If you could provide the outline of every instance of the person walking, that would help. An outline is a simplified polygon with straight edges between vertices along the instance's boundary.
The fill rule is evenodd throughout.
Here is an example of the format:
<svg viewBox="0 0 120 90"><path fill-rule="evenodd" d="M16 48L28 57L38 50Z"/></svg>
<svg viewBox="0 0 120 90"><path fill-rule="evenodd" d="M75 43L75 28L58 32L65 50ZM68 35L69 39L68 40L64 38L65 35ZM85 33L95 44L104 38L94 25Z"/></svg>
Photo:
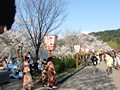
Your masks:
<svg viewBox="0 0 120 90"><path fill-rule="evenodd" d="M29 62L27 63L32 64L33 62L33 60L32 55L29 51L27 54L27 57L29 57Z"/></svg>
<svg viewBox="0 0 120 90"><path fill-rule="evenodd" d="M106 56L106 63L107 67L106 71L108 75L111 74L112 74L113 61L113 59L108 53Z"/></svg>
<svg viewBox="0 0 120 90"><path fill-rule="evenodd" d="M117 70L120 70L120 54L118 53L117 52L116 56L117 68Z"/></svg>
<svg viewBox="0 0 120 90"><path fill-rule="evenodd" d="M24 64L23 73L24 71L23 82L23 88L28 90L32 90L31 89L33 85L32 81L32 77L30 73L29 62L28 64L29 57L25 56Z"/></svg>
<svg viewBox="0 0 120 90"><path fill-rule="evenodd" d="M56 85L56 77L55 76L56 74L53 62L52 63L53 58L51 57L50 56L47 60L47 64L48 72L47 70L48 75L47 73L48 77L48 81L47 85L49 89L56 88L58 88L54 85Z"/></svg>
<svg viewBox="0 0 120 90"><path fill-rule="evenodd" d="M116 52L114 50L111 52L111 56L113 59L113 64L112 69L116 69Z"/></svg>
<svg viewBox="0 0 120 90"><path fill-rule="evenodd" d="M42 65L41 69L42 73L42 82L43 86L47 86L47 82L48 78L47 73L47 64L46 59L43 59L42 61Z"/></svg>
<svg viewBox="0 0 120 90"><path fill-rule="evenodd" d="M97 52L96 54L97 60L98 58L97 62L100 66L100 59L99 52Z"/></svg>
<svg viewBox="0 0 120 90"><path fill-rule="evenodd" d="M35 76L39 75L39 71L38 64L40 64L36 61L38 60L34 60L33 63L34 63L35 75Z"/></svg>
<svg viewBox="0 0 120 90"><path fill-rule="evenodd" d="M92 62L93 66L94 74L96 74L96 67L98 58L96 57L94 53L92 53L92 55L90 59Z"/></svg>
<svg viewBox="0 0 120 90"><path fill-rule="evenodd" d="M85 60L85 66L89 66L90 64L89 60L90 58L88 54L86 54L85 58L84 62Z"/></svg>
<svg viewBox="0 0 120 90"><path fill-rule="evenodd" d="M8 69L8 65L5 57L3 59L3 65L5 69Z"/></svg>
<svg viewBox="0 0 120 90"><path fill-rule="evenodd" d="M32 77L33 82L35 82L35 72L34 63L33 63L29 65L30 67L30 73Z"/></svg>

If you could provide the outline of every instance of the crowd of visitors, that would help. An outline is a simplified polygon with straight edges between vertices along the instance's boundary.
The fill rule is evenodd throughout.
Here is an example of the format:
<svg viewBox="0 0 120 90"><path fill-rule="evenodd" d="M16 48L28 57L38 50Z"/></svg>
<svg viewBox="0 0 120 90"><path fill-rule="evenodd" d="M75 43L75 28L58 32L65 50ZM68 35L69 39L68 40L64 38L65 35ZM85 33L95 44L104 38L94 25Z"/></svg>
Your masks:
<svg viewBox="0 0 120 90"><path fill-rule="evenodd" d="M52 57L48 57L47 61L46 59L42 59L38 60L40 62L42 62L41 69L38 68L38 63L36 60L32 60L30 53L29 52L29 57L27 56L24 57L24 61L23 72L23 89L31 90L31 89L33 85L34 76L39 75L37 74L41 74L42 76L42 82L43 86L49 88L47 89L58 88L54 85L56 85L56 81L55 74L56 74L54 66L52 61L53 59Z"/></svg>
<svg viewBox="0 0 120 90"><path fill-rule="evenodd" d="M100 62L104 61L106 64L106 71L108 75L112 74L112 70L116 69L119 70L120 70L120 53L119 52L115 52L114 50L109 52L104 52L98 53L100 52L94 53L90 54L92 55L88 54L90 55L86 54L84 62L84 65L89 66L92 62L93 68L94 75L96 72L96 65L100 64Z"/></svg>
<svg viewBox="0 0 120 90"><path fill-rule="evenodd" d="M14 64L18 66L14 66L14 67L13 72L11 68L12 73L10 77L12 79L18 79L22 80L23 86L22 90L31 90L32 86L33 88L34 81L37 76L41 77L42 82L43 86L49 89L56 88L57 88L56 85L56 80L55 76L56 74L53 62L52 63L53 58L51 57L46 58L48 59L41 59L35 60L33 59L31 54L30 53L29 51L23 58L23 61L22 62L18 64L17 61L18 61L17 58L12 58L11 61L12 59L11 63L14 65ZM4 70L9 68L8 67L7 65L8 65L4 58L0 57L0 70ZM22 64L22 68L21 66L20 64Z"/></svg>
<svg viewBox="0 0 120 90"><path fill-rule="evenodd" d="M46 86L49 88L47 89L57 88L56 85L56 80L55 76L56 74L53 62L52 63L53 58L51 57L50 56L47 60L45 59L41 60L42 62L42 69L41 67L42 75L42 82L43 86L47 87Z"/></svg>
<svg viewBox="0 0 120 90"><path fill-rule="evenodd" d="M14 75L10 77L13 78L20 78L18 79L22 80L23 84L23 90L31 90L31 87L32 89L34 83L35 77L41 75L42 84L43 86L48 88L49 89L57 88L56 85L56 73L53 62L52 63L53 58L51 57L46 58L48 59L42 59L34 60L30 52L29 52L23 57L22 68L15 67L14 70ZM99 62L103 62L102 61L106 63L106 73L109 75L113 73L112 71L115 69L120 70L120 53L118 52L113 51L109 52L105 52L99 53L86 54L84 60L84 65L88 66L91 65L93 66L93 73L96 74L96 66L102 63ZM0 57L0 70L9 69L8 66L6 59L7 58L4 58ZM17 64L17 58L13 58L15 59L12 59L12 63L15 64Z"/></svg>
<svg viewBox="0 0 120 90"><path fill-rule="evenodd" d="M56 85L56 76L55 78L56 73L53 62L52 63L53 58L51 57L46 58L48 59L33 60L33 59L30 52L29 52L24 56L23 61L23 62L19 63L24 65L19 66L19 67L15 66L13 70L14 73L15 74L10 77L13 78L17 78L22 79L23 85L23 89L26 90L31 90L31 89L33 86L34 80L37 75L41 74L42 76L42 83L44 87L48 87L48 89L57 88ZM106 64L106 73L109 75L113 73L112 71L115 69L120 70L120 53L118 52L113 51L111 52L97 53L93 53L90 55L86 54L85 57L84 61L83 59L84 65L90 65L92 62L93 69L93 73L96 74L96 66L102 61L104 61ZM10 30L14 21L15 16L16 12L15 0L11 0L7 1L5 0L0 0L0 12L1 10L2 14L0 14L0 33L1 35L4 31L5 26L7 30ZM10 70L7 63L6 58L4 58L0 57L0 70ZM13 64L17 64L17 60L18 61L15 57L12 61ZM43 63L39 63L39 62L41 62ZM40 64L42 65L40 66L39 64ZM21 67L22 66L22 69Z"/></svg>

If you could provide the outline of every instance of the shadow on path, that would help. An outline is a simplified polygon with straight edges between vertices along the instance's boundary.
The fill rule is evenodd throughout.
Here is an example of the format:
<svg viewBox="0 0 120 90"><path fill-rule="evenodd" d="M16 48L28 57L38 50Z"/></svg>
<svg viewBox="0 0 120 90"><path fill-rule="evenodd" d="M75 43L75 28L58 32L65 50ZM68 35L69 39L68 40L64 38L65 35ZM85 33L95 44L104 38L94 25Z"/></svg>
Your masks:
<svg viewBox="0 0 120 90"><path fill-rule="evenodd" d="M118 88L114 85L116 84L111 83L113 82L113 79L109 77L106 73L106 72L103 71L99 69L97 69L97 73L95 74L93 74L93 69L91 67L87 67L83 69L77 73L73 76L71 77L63 83L58 86L59 87L58 90L71 90L69 89L74 90L115 90Z"/></svg>
<svg viewBox="0 0 120 90"><path fill-rule="evenodd" d="M20 80L15 79L11 79L11 81L9 82L5 82L7 83L0 84L0 90L21 90L22 86L22 81Z"/></svg>

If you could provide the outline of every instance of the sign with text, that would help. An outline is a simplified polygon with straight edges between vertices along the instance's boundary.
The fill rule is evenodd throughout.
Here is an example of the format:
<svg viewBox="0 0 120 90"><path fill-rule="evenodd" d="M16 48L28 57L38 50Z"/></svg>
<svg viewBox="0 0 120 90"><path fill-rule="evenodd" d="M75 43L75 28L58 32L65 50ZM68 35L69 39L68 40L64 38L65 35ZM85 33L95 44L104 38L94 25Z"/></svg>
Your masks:
<svg viewBox="0 0 120 90"><path fill-rule="evenodd" d="M47 35L45 36L44 37L44 41L46 45L48 51L49 50L54 50L55 49L58 37L59 36L53 35Z"/></svg>

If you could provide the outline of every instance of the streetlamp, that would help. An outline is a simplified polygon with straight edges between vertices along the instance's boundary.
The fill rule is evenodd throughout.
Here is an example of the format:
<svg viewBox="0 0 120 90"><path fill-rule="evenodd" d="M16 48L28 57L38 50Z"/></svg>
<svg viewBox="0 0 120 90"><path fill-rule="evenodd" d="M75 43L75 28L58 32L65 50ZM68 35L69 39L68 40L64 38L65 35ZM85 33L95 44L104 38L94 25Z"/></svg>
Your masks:
<svg viewBox="0 0 120 90"><path fill-rule="evenodd" d="M49 53L49 57L53 56L52 55L52 51L54 51L57 43L58 37L57 35L46 35L44 36L44 40L46 47L46 48Z"/></svg>
<svg viewBox="0 0 120 90"><path fill-rule="evenodd" d="M78 71L78 54L80 50L80 45L74 45L74 50L76 54L76 68Z"/></svg>

